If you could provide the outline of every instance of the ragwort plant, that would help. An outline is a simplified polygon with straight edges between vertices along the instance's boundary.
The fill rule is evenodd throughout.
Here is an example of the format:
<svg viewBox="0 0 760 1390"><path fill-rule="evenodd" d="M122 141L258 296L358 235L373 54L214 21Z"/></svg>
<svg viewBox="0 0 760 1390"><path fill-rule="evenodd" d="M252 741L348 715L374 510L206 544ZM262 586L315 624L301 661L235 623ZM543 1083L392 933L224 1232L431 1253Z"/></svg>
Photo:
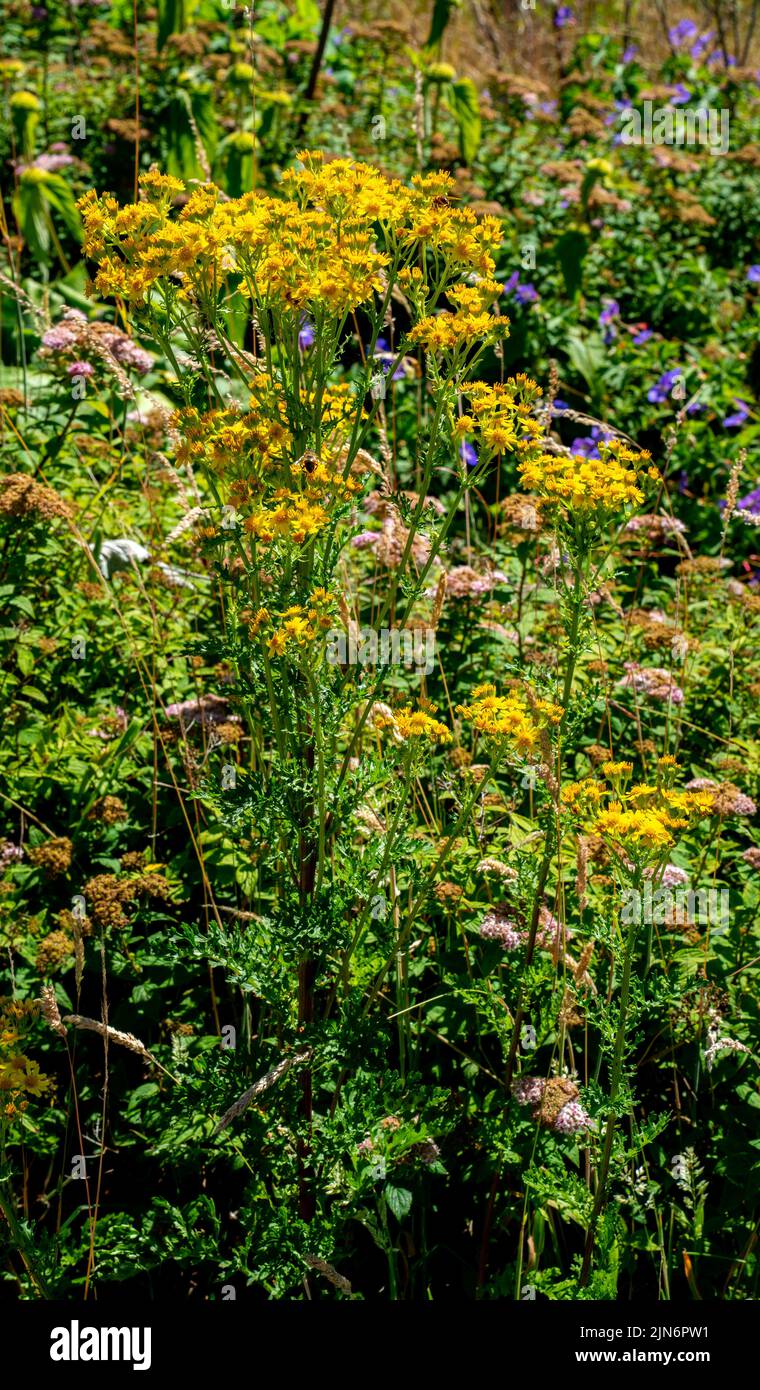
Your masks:
<svg viewBox="0 0 760 1390"><path fill-rule="evenodd" d="M82 200L86 252L97 261L96 291L121 298L173 363L186 404L177 414L178 460L203 476L209 499L198 519L223 588L223 614L209 644L233 671L235 694L251 740L251 764L238 766L215 798L221 824L253 844L251 871L258 894L271 902L261 948L275 953L285 974L271 1003L282 1044L299 1050L298 1212L305 1223L314 1216L317 1193L313 1159L314 1085L326 1023L342 1011L349 1025L363 989L365 1016L393 971L404 1002L404 962L410 938L445 859L484 790L474 775L463 793L456 820L423 874L409 869L409 901L400 912L398 878L408 845L408 803L434 746L452 741L452 731L427 701L381 702L383 670L360 682L355 668L334 658L330 641L337 621L352 626L340 575L353 526L353 505L371 480L388 494L392 483L367 446L385 435L385 375L378 375L376 346L396 294L409 318L386 375L391 376L413 344L426 349L428 389L416 468L420 496L408 510L393 578L373 625L399 630L408 622L463 499L497 458L514 453L525 470L541 457L541 426L531 409L538 388L524 377L493 387L471 379L484 350L505 331L506 321L491 311L496 224L450 204L446 175L419 176L408 189L365 166L305 154L298 170L283 176L284 197L221 198L213 186L195 190L176 214L180 183L152 171L141 180L145 201L122 209L109 197ZM491 771L500 768L506 754L529 756L563 712L549 701L479 688L458 713L492 742ZM440 470L452 477L450 500L428 537L424 561L415 554L430 483ZM360 861L347 831L372 788L377 838ZM348 327L360 311L366 325L361 359L348 381L339 367ZM246 301L256 331L250 352L235 344L230 320L238 299ZM355 959L368 933L382 962L370 977ZM471 426L479 433L480 463L469 469L460 445ZM333 1110L346 1080L342 1071L334 1085ZM266 962L253 960L256 980L264 979ZM464 393L472 414L456 413Z"/></svg>

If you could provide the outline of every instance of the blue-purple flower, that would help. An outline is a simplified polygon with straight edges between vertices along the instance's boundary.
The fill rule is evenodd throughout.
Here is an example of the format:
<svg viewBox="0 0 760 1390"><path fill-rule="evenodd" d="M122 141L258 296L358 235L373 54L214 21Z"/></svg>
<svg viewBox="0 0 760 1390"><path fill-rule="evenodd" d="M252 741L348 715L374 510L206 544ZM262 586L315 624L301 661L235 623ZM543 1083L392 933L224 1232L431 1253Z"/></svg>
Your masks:
<svg viewBox="0 0 760 1390"><path fill-rule="evenodd" d="M466 441L462 441L459 450L459 456L468 468L473 468L477 466L478 462L478 453L474 446Z"/></svg>
<svg viewBox="0 0 760 1390"><path fill-rule="evenodd" d="M571 451L574 455L585 457L589 459L600 459L599 442L612 439L614 436L599 426L593 426L590 435L575 438L569 446Z"/></svg>
<svg viewBox="0 0 760 1390"><path fill-rule="evenodd" d="M698 26L692 19L684 19L680 21L668 31L669 41L673 47L679 47L687 41L695 37L698 33Z"/></svg>
<svg viewBox="0 0 760 1390"><path fill-rule="evenodd" d="M737 409L732 413L725 417L722 423L723 428L738 428L742 426L749 417L750 409L746 402L738 398L732 398Z"/></svg>
<svg viewBox="0 0 760 1390"><path fill-rule="evenodd" d="M503 290L506 295L513 294L518 305L525 305L537 301L539 297L534 285L530 282L521 284L519 278L519 272L515 271L504 284Z"/></svg>
<svg viewBox="0 0 760 1390"><path fill-rule="evenodd" d="M305 351L312 346L315 340L315 330L313 325L305 314L301 318L301 325L298 337L299 350Z"/></svg>
<svg viewBox="0 0 760 1390"><path fill-rule="evenodd" d="M382 365L383 375L387 375L393 362L395 361L396 354L392 352L386 339L382 337L377 338L374 356ZM395 381L405 378L405 374L402 362L396 366L391 379Z"/></svg>
<svg viewBox="0 0 760 1390"><path fill-rule="evenodd" d="M570 6L564 5L560 5L556 10L554 16L554 26L557 28L564 28L575 24L575 18L574 13Z"/></svg>
<svg viewBox="0 0 760 1390"><path fill-rule="evenodd" d="M748 283L755 285L760 285L760 264L756 264L749 267L748 269L746 278Z"/></svg>
<svg viewBox="0 0 760 1390"><path fill-rule="evenodd" d="M661 403L667 400L675 384L683 376L680 366L665 372L654 386L647 392L647 400L652 403Z"/></svg>
<svg viewBox="0 0 760 1390"><path fill-rule="evenodd" d="M620 316L620 308L618 302L613 299L603 300L603 307L598 318L599 326L605 329L603 340L606 345L611 344L617 336L617 329L614 322Z"/></svg>
<svg viewBox="0 0 760 1390"><path fill-rule="evenodd" d="M699 36L693 45L690 50L690 56L694 61L698 61L703 55L705 51L714 38L714 31L707 31Z"/></svg>
<svg viewBox="0 0 760 1390"><path fill-rule="evenodd" d="M760 485L737 502L737 509L742 511L749 512L755 516L760 516Z"/></svg>

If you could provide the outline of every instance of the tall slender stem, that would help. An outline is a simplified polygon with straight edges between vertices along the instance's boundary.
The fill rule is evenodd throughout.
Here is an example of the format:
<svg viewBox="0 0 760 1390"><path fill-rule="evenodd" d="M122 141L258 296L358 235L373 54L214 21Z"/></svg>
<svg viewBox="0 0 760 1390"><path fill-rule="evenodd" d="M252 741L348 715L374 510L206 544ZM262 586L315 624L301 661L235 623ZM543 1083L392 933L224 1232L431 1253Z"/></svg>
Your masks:
<svg viewBox="0 0 760 1390"><path fill-rule="evenodd" d="M637 921L632 912L625 945L619 1008L619 1015L614 1048L610 1087L610 1106L614 1108L622 1077L622 1067L625 1044L625 1033L629 1001L631 969L634 940ZM598 1223L607 1201L607 1186L614 1139L615 1115L613 1108L608 1119L601 1161L598 1174L598 1187L587 1234L579 1287L585 1287L589 1279Z"/></svg>

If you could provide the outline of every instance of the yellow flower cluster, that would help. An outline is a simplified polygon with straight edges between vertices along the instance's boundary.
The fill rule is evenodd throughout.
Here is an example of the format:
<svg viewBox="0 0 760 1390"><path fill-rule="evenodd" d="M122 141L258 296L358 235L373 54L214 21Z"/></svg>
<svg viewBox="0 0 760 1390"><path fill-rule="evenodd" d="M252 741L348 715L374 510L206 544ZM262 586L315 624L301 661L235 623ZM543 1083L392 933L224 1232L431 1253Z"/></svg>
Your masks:
<svg viewBox="0 0 760 1390"><path fill-rule="evenodd" d="M0 1092L7 1093L3 1108L6 1118L11 1119L18 1109L23 1110L26 1106L25 1096L40 1096L51 1084L50 1078L41 1073L38 1063L29 1058L19 1047L23 1035L37 1015L37 1005L32 1000L0 999Z"/></svg>
<svg viewBox="0 0 760 1390"><path fill-rule="evenodd" d="M475 689L468 704L457 706L457 712L472 723L475 729L489 738L497 740L506 739L522 754L529 754L538 745L542 729L549 724L558 724L564 711L558 705L542 700L535 700L529 703L525 696L515 689L504 696L498 696L494 685L484 683Z"/></svg>
<svg viewBox="0 0 760 1390"><path fill-rule="evenodd" d="M243 609L239 615L241 621L247 624L249 635L254 639L261 633L267 634L267 647L270 655L281 656L296 648L301 648L312 644L320 633L330 628L336 603L335 594L320 587L313 590L306 605L292 605L274 620L266 608L260 608L254 612Z"/></svg>
<svg viewBox="0 0 760 1390"><path fill-rule="evenodd" d="M22 1093L38 1096L44 1092L50 1084L50 1079L40 1072L39 1064L22 1053L16 1053L0 1059L0 1091Z"/></svg>
<svg viewBox="0 0 760 1390"><path fill-rule="evenodd" d="M201 463L219 477L244 477L249 483L262 477L263 473L282 462L292 441L291 435L278 403L271 411L265 412L258 408L245 412L223 409L200 412L194 409L183 410L173 419L182 436L177 452L178 463Z"/></svg>
<svg viewBox="0 0 760 1390"><path fill-rule="evenodd" d="M112 196L89 193L79 203L85 231L85 253L99 264L94 288L103 295L115 295L139 304L153 287L167 288L169 282L204 303L217 296L230 275L263 312L274 309L342 317L386 289L386 271L393 258L413 265L427 248L445 263L449 273L473 272L488 278L494 273L493 251L502 239L499 224L492 218L478 220L469 209L451 206L447 196L454 184L448 175L435 174L416 178L409 188L367 165L340 158L324 164L321 154L304 152L299 157L303 167L285 172L282 182L285 197L273 197L257 192L221 202L213 185L193 191L180 215L173 213L172 203L184 186L152 170L140 180L145 201L120 208Z"/></svg>
<svg viewBox="0 0 760 1390"><path fill-rule="evenodd" d="M315 538L328 522L328 513L320 503L293 493L284 492L276 494L273 505L258 507L244 521L245 530L263 544L268 544L276 540L289 541L300 545Z"/></svg>
<svg viewBox="0 0 760 1390"><path fill-rule="evenodd" d="M649 453L632 450L620 440L610 440L599 444L600 458L595 460L577 455L563 456L530 453L520 461L519 468L522 485L545 500L547 504L567 507L577 514L612 515L644 500L644 493L640 486L639 470L649 459Z"/></svg>
<svg viewBox="0 0 760 1390"><path fill-rule="evenodd" d="M709 796L703 792L673 789L662 784L636 784L624 792L619 789L613 794L602 784L591 778L565 785L561 793L561 802L591 833L629 848L656 849L674 844L674 831L685 828L693 818L709 814ZM633 768L630 763L609 762L603 766L604 775L613 780L626 777ZM668 771L672 763L662 767Z"/></svg>
<svg viewBox="0 0 760 1390"><path fill-rule="evenodd" d="M490 313L485 306L499 296L500 286L491 280L484 280L475 285L459 286L449 292L449 298L456 306L455 313L448 310L422 318L411 330L409 341L423 345L430 353L441 353L471 346L479 346L507 335L509 321L506 317Z"/></svg>
<svg viewBox="0 0 760 1390"><path fill-rule="evenodd" d="M392 711L376 706L373 715L373 724L377 729L387 728L391 730L396 738L404 742L425 739L431 742L444 743L450 742L452 736L450 730L430 713L435 707L429 705L427 710L413 708L408 706Z"/></svg>
<svg viewBox="0 0 760 1390"><path fill-rule="evenodd" d="M473 382L466 390L470 409L455 422L455 433L459 439L477 432L482 451L497 454L520 451L534 446L541 433L541 426L532 413L534 401L541 395L541 389L531 378L521 373L501 384L491 385L484 382Z"/></svg>
<svg viewBox="0 0 760 1390"><path fill-rule="evenodd" d="M633 774L633 763L625 761L607 761L602 766L602 771L604 776L612 780L629 776Z"/></svg>
<svg viewBox="0 0 760 1390"><path fill-rule="evenodd" d="M351 500L361 489L368 455L359 456L353 468L346 473L346 422L352 408L348 387L327 388L320 402L322 437L320 456L309 450L293 459L293 430L290 426L283 391L263 373L252 380L250 410L219 409L201 413L191 408L176 415L175 423L182 436L177 453L178 463L200 464L230 484L229 500L243 515L243 526L261 543L267 544L279 538L300 545L316 536L327 523L330 504ZM316 402L304 392L300 404L305 409L312 409Z"/></svg>

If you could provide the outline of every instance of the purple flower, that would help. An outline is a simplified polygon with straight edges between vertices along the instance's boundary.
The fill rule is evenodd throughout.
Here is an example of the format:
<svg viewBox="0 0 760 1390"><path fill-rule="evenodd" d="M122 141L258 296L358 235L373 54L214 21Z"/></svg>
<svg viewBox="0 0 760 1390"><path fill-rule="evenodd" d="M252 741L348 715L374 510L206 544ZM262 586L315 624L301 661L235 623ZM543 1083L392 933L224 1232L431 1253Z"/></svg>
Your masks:
<svg viewBox="0 0 760 1390"><path fill-rule="evenodd" d="M477 466L478 462L478 454L474 446L464 440L460 446L459 455L469 469Z"/></svg>
<svg viewBox="0 0 760 1390"><path fill-rule="evenodd" d="M312 346L315 340L315 328L304 313L301 317L301 325L298 336L298 343L300 351L305 351Z"/></svg>
<svg viewBox="0 0 760 1390"><path fill-rule="evenodd" d="M677 83L674 92L670 99L670 104L674 106L685 104L691 100L691 93L687 87L682 83Z"/></svg>
<svg viewBox="0 0 760 1390"><path fill-rule="evenodd" d="M725 417L722 423L723 428L737 428L743 425L749 416L749 406L743 401L737 398L733 398L734 403L737 408L735 412Z"/></svg>
<svg viewBox="0 0 760 1390"><path fill-rule="evenodd" d="M694 61L698 61L702 56L714 37L714 31L707 31L695 41L690 50L690 56Z"/></svg>
<svg viewBox="0 0 760 1390"><path fill-rule="evenodd" d="M747 281L751 284L760 284L760 264L756 264L751 266L750 266L747 272Z"/></svg>
<svg viewBox="0 0 760 1390"><path fill-rule="evenodd" d="M553 414L559 414L569 409L568 404L563 400L557 397L554 401L552 411Z"/></svg>
<svg viewBox="0 0 760 1390"><path fill-rule="evenodd" d="M519 280L519 272L515 271L503 285L503 290L505 294L514 294L516 301L519 305L524 305L537 301L539 297L534 285L529 282L522 285Z"/></svg>
<svg viewBox="0 0 760 1390"><path fill-rule="evenodd" d="M604 300L604 305L598 319L599 325L605 328L603 339L605 345L609 345L617 338L617 329L613 322L619 315L620 311L618 302L614 300Z"/></svg>
<svg viewBox="0 0 760 1390"><path fill-rule="evenodd" d="M622 63L627 64L632 62L638 50L636 45L631 44L627 46L622 55Z"/></svg>
<svg viewBox="0 0 760 1390"><path fill-rule="evenodd" d="M94 373L94 367L89 361L76 361L67 366L67 374L72 377L91 377Z"/></svg>
<svg viewBox="0 0 760 1390"><path fill-rule="evenodd" d="M644 324L638 324L629 329L632 335L632 343L637 346L646 343L653 335L652 330Z"/></svg>
<svg viewBox="0 0 760 1390"><path fill-rule="evenodd" d="M738 501L737 508L740 510L752 513L754 515L760 515L760 486L759 486Z"/></svg>
<svg viewBox="0 0 760 1390"><path fill-rule="evenodd" d="M621 113L632 110L633 104L630 99L626 98L622 100L614 100L613 109L605 116L604 121L605 125L612 126L618 123Z"/></svg>
<svg viewBox="0 0 760 1390"><path fill-rule="evenodd" d="M539 296L533 284L529 282L523 285L518 285L514 295L519 305L523 305L538 301Z"/></svg>
<svg viewBox="0 0 760 1390"><path fill-rule="evenodd" d="M670 29L668 35L670 43L675 47L679 47L685 42L695 37L698 33L698 26L693 20L687 19L683 19Z"/></svg>
<svg viewBox="0 0 760 1390"><path fill-rule="evenodd" d="M706 65L711 67L723 63L723 52L719 49L715 49L706 60ZM736 66L736 58L732 55L727 55L725 59L725 67L732 67Z"/></svg>
<svg viewBox="0 0 760 1390"><path fill-rule="evenodd" d="M680 367L676 367L666 372L661 376L656 384L647 392L647 399L652 403L662 403L668 398L676 382L682 375Z"/></svg>
<svg viewBox="0 0 760 1390"><path fill-rule="evenodd" d="M383 363L383 374L387 375L391 365L395 360L396 354L389 350L389 346L386 339L379 337L376 341L376 345L374 354L374 358ZM400 361L393 373L392 380L399 380L404 378L405 374L403 365Z"/></svg>
<svg viewBox="0 0 760 1390"><path fill-rule="evenodd" d="M575 23L575 18L574 13L570 7L566 5L560 5L556 10L554 16L554 27L561 28L567 27Z"/></svg>
<svg viewBox="0 0 760 1390"><path fill-rule="evenodd" d="M589 436L578 437L572 441L570 447L572 454L592 459L597 459L601 458L598 446L600 440L607 440L613 437L606 431L597 426L593 426Z"/></svg>

